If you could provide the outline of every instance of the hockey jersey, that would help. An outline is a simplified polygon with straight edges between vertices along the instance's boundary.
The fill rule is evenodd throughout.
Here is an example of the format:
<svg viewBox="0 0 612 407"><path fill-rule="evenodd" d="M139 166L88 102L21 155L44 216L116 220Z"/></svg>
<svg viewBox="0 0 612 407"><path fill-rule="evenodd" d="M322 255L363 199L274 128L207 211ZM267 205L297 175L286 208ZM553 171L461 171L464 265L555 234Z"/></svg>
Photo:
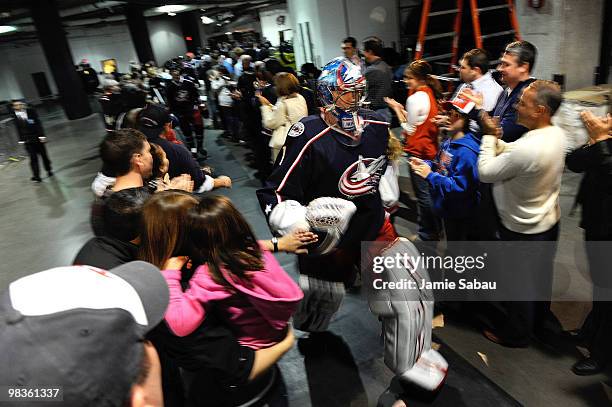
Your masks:
<svg viewBox="0 0 612 407"><path fill-rule="evenodd" d="M384 211L378 190L379 181L387 167L386 151L389 137L388 124L375 112L368 110L361 110L358 115L363 119L364 130L361 136L361 142L355 146L351 145L350 138L334 127L330 127L319 115L309 116L296 123L289 129L285 144L263 189L257 191L259 202L267 218L278 203L287 200L294 200L306 205L314 199L321 197L336 197L352 201L358 207L338 247L359 247L359 241L374 240L384 221Z"/></svg>
<svg viewBox="0 0 612 407"><path fill-rule="evenodd" d="M199 99L199 93L194 83L186 79L181 79L179 83L172 81L167 84L166 93L170 110L174 113L181 113L183 114L192 112L194 105L198 103Z"/></svg>

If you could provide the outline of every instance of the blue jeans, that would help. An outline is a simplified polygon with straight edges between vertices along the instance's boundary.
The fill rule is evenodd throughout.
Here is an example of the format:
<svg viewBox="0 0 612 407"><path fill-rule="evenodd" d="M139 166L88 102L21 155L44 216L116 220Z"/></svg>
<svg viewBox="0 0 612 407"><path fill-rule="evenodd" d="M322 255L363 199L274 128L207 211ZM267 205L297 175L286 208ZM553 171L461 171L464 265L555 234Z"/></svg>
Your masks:
<svg viewBox="0 0 612 407"><path fill-rule="evenodd" d="M419 228L418 233L418 237L424 241L436 241L440 239L440 232L442 228L440 218L434 214L431 208L432 204L429 181L421 177L412 171L412 170L408 164L409 172L417 202ZM406 158L407 160L411 157L407 154Z"/></svg>

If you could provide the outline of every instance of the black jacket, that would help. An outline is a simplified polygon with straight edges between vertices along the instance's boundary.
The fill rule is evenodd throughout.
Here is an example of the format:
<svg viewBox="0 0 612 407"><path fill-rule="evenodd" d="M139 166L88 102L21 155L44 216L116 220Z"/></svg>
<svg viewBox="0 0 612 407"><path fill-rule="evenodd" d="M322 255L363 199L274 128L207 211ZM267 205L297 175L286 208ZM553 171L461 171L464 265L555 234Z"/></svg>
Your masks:
<svg viewBox="0 0 612 407"><path fill-rule="evenodd" d="M137 259L137 253L138 247L131 243L121 241L112 237L99 236L91 239L83 246L73 261L73 265L87 265L107 270L111 269L120 265Z"/></svg>
<svg viewBox="0 0 612 407"><path fill-rule="evenodd" d="M167 156L169 163L168 175L173 178L182 174L189 174L194 182L194 188L195 190L199 189L206 179L198 163L184 145L174 143L159 137L149 138L148 141L157 144L163 149Z"/></svg>
<svg viewBox="0 0 612 407"><path fill-rule="evenodd" d="M566 157L566 163L569 169L574 172L585 172L576 199L576 203L582 206L582 217L580 226L585 229L589 240L612 239L612 139L608 139L589 146L579 147Z"/></svg>
<svg viewBox="0 0 612 407"><path fill-rule="evenodd" d="M501 127L503 131L502 141L506 142L514 142L529 130L527 128L517 123L517 114L515 106L521 96L524 89L536 80L533 77L519 83L508 95L506 87L498 98L496 105L490 116L499 118ZM480 110L474 109L468 114L470 119L479 120Z"/></svg>
<svg viewBox="0 0 612 407"><path fill-rule="evenodd" d="M27 143L33 143L39 141L38 137L44 137L44 131L41 122L35 109L31 108L26 109L27 120L22 119L18 114L14 112L12 113L20 140Z"/></svg>
<svg viewBox="0 0 612 407"><path fill-rule="evenodd" d="M187 114L192 112L194 106L199 102L199 93L195 84L187 79L183 79L179 82L170 81L166 87L166 93L168 101L168 105L173 113L178 114Z"/></svg>
<svg viewBox="0 0 612 407"><path fill-rule="evenodd" d="M500 118L500 124L503 130L503 141L508 142L515 141L528 131L527 128L517 123L517 113L515 107L514 107L520 98L524 89L536 80L531 78L519 83L508 96L506 89L501 93L494 109L491 115L496 116Z"/></svg>

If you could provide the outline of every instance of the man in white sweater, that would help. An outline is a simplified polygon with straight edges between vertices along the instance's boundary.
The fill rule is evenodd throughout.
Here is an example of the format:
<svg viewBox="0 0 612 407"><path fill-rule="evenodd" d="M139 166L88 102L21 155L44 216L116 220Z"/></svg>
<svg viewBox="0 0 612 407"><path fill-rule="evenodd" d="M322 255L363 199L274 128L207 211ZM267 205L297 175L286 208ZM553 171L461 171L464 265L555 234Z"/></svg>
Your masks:
<svg viewBox="0 0 612 407"><path fill-rule="evenodd" d="M558 241L560 212L559 195L564 162L564 135L561 129L552 125L551 118L559 107L562 97L559 86L553 81L537 80L525 88L517 104L517 122L530 130L514 142L506 143L499 139L501 130L496 122L483 113L481 121L484 133L478 163L479 176L482 182L493 183L493 196L499 213L502 226L500 231L501 241L511 241L554 242ZM485 336L495 342L510 346L527 346L532 332L541 340L550 343L562 327L550 311L550 302L532 302L516 302L507 304L507 315L502 325L495 332L485 331ZM529 255L521 259L508 259L508 264L513 263L514 270L507 269L508 273L519 273L527 276L524 287L536 298L549 300L552 289L553 260L557 245L553 243L535 243L529 247Z"/></svg>

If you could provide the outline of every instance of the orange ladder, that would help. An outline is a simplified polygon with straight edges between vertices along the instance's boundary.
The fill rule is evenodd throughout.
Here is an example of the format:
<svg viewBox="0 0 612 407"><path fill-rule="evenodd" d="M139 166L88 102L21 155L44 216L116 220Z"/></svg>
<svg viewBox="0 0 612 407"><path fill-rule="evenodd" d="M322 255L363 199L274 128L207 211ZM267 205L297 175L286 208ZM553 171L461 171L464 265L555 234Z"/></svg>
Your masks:
<svg viewBox="0 0 612 407"><path fill-rule="evenodd" d="M445 10L431 12L432 0L424 0L416 46L415 59L424 59L427 61L434 61L450 59L449 73L453 71L453 67L457 64L461 26L461 22L463 7L463 0L456 0L456 8ZM470 0L470 9L472 20L474 36L474 41L477 48L488 49L483 45L483 40L512 34L516 40L520 40L519 25L513 0L506 0L506 4L483 7L479 7L478 0ZM507 30L482 34L480 14L499 9L508 9L510 24L512 28ZM436 34L428 34L427 30L428 26L429 18L450 14L455 14L454 25L454 31ZM423 58L425 47L425 42L433 40L453 37L450 53L431 56ZM493 64L498 61L492 61Z"/></svg>

